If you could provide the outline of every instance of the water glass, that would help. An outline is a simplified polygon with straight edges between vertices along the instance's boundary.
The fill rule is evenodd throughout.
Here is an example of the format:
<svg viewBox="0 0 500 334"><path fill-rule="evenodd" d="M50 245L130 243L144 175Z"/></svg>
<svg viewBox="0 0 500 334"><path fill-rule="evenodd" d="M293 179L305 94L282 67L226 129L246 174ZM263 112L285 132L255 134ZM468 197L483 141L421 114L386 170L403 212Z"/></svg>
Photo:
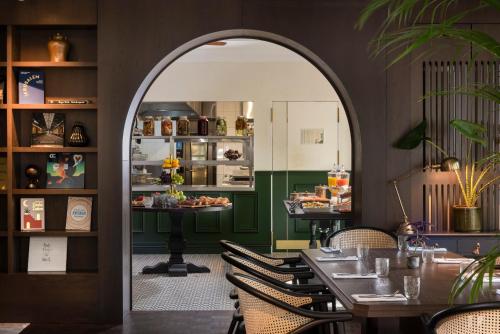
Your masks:
<svg viewBox="0 0 500 334"><path fill-rule="evenodd" d="M153 197L148 196L144 196L143 199L143 203L146 208L151 208L153 205L154 201Z"/></svg>
<svg viewBox="0 0 500 334"><path fill-rule="evenodd" d="M357 245L357 256L359 260L364 261L368 258L369 251L369 247L368 247L364 245Z"/></svg>
<svg viewBox="0 0 500 334"><path fill-rule="evenodd" d="M375 266L376 274L380 277L387 277L389 273L389 258L376 258L375 261Z"/></svg>
<svg viewBox="0 0 500 334"><path fill-rule="evenodd" d="M423 246L422 249L422 257L423 263L432 263L434 258L434 247L432 246Z"/></svg>
<svg viewBox="0 0 500 334"><path fill-rule="evenodd" d="M398 245L398 250L400 251L404 251L408 250L408 236L406 235L398 235L397 239Z"/></svg>
<svg viewBox="0 0 500 334"><path fill-rule="evenodd" d="M416 299L419 297L420 291L420 277L416 276L404 276L404 290L405 296L409 299Z"/></svg>

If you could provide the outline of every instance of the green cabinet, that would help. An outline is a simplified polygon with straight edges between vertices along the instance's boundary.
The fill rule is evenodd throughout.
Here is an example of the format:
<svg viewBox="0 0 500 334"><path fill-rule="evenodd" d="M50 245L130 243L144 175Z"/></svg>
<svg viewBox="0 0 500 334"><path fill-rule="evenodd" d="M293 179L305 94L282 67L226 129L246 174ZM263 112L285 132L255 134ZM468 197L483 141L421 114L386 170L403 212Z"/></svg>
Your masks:
<svg viewBox="0 0 500 334"><path fill-rule="evenodd" d="M220 212L204 213L189 213L184 216L183 229L186 241L186 253L217 253L221 251L218 241L222 239L228 239L242 244L263 252L269 252L271 245L271 219L270 214L271 172L256 172L256 186L254 191L222 192L186 192L187 196L194 195L199 196L204 195L215 197L228 197L233 204L233 209ZM168 236L170 229L169 215L165 213L155 213L133 212L133 249L135 254L146 253L166 253ZM141 193L134 193L134 197Z"/></svg>

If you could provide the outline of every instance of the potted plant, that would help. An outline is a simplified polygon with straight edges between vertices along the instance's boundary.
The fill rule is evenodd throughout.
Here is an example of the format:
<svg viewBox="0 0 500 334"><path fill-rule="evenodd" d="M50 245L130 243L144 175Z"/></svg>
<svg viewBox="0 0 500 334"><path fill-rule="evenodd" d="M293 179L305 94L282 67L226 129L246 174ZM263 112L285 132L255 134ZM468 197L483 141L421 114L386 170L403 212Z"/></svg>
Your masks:
<svg viewBox="0 0 500 334"><path fill-rule="evenodd" d="M481 193L490 185L500 180L500 175L495 175L495 164L500 161L500 153L495 152L477 161L472 158L472 148L474 144L478 144L485 145L486 141L484 136L486 129L482 126L478 124L464 120L451 120L450 125L466 138L468 144L468 148L465 160L462 167L463 172L459 172L459 166L458 162L455 158L451 157L440 147L425 135L427 122L424 120L417 126L404 135L394 146L400 149L415 149L420 143L425 141L435 147L444 157L443 161L440 167L445 170L450 170L454 172L460 188L461 202L453 204L453 216L454 230L457 232L477 232L481 231L481 209L477 203Z"/></svg>

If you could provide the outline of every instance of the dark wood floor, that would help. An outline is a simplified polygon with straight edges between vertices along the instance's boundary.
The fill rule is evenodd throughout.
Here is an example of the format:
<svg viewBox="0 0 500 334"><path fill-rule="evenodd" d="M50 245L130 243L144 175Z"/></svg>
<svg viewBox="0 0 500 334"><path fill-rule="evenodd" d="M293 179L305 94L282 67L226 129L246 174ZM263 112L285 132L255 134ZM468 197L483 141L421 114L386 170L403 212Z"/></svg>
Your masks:
<svg viewBox="0 0 500 334"><path fill-rule="evenodd" d="M91 334L95 333L116 334L131 334L135 333L146 334L154 333L173 334L201 333L212 334L221 334L226 333L230 323L233 311L156 311L154 312L133 312L128 315L124 321L123 325L114 327L102 325L86 325L82 324L76 325L46 324L32 324L21 333L24 334Z"/></svg>

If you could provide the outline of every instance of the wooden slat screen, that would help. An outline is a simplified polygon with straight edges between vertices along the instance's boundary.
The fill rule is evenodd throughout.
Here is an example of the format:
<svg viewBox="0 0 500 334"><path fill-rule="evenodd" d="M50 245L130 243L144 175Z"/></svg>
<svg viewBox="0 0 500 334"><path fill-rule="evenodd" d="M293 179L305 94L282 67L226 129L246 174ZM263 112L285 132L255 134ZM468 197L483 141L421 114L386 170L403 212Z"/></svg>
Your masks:
<svg viewBox="0 0 500 334"><path fill-rule="evenodd" d="M464 119L482 124L487 128L487 146L473 145L472 156L476 159L480 159L490 152L498 152L500 145L500 106L491 101L476 97L456 94L438 96L432 95L422 102L423 110L423 117L428 123L427 135L450 155L458 158L461 162L465 161L467 147L465 139L448 124L453 119ZM499 85L500 79L500 64L495 61L479 61L470 66L467 62L453 61L444 62L425 61L423 65L423 91L425 96L432 92L452 90L460 87L464 87L473 82ZM423 218L430 223L434 232L449 231L451 226L451 206L461 201L460 190L453 175L441 175L446 173L430 171L425 173L423 191ZM500 231L500 184L488 186L482 194L478 203L482 210L484 231ZM440 163L443 157L439 150L426 143L423 152L422 166ZM495 168L496 175L500 172L498 164Z"/></svg>

